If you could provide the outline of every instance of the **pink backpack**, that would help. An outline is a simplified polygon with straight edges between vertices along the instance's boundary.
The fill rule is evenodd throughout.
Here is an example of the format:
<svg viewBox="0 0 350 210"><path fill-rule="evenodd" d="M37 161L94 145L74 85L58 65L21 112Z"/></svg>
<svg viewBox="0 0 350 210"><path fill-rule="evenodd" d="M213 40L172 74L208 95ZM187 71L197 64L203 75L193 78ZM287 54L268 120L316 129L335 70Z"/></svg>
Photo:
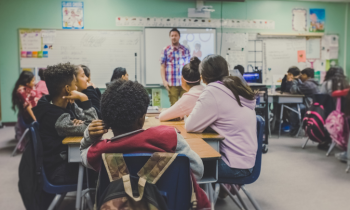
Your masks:
<svg viewBox="0 0 350 210"><path fill-rule="evenodd" d="M347 148L348 143L349 129L347 119L341 111L341 98L339 97L338 96L337 101L336 110L330 113L326 120L325 125L324 125L327 130L329 133L333 141L334 142L342 149L346 150Z"/></svg>

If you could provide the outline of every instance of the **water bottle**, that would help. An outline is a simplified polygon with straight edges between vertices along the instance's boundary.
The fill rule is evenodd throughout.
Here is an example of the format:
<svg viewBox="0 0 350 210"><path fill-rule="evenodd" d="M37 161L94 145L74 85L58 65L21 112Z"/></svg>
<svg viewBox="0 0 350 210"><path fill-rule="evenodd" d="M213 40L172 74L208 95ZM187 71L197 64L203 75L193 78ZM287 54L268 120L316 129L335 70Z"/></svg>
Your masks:
<svg viewBox="0 0 350 210"><path fill-rule="evenodd" d="M276 87L275 84L274 79L272 82L271 89L271 93L274 94L275 94Z"/></svg>

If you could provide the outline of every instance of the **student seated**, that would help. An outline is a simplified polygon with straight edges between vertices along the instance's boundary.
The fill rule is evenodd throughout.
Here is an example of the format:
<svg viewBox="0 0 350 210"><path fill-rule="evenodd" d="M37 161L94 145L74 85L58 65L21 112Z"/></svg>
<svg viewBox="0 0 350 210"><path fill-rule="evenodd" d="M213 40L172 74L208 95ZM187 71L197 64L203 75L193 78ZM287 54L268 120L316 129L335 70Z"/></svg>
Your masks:
<svg viewBox="0 0 350 210"><path fill-rule="evenodd" d="M301 75L299 79L293 81L293 83L289 91L293 94L301 94L305 95L305 104L299 104L299 106L301 114L301 118L302 120L306 110L306 109L310 107L312 103L312 98L314 94L318 94L319 93L318 82L314 80L314 69L308 68L305 69L301 71ZM300 125L299 121L298 114L292 111L287 111L290 113L289 116L289 121L291 128L290 135L294 137L297 133L299 129ZM290 107L295 110L297 111L298 109L296 104L292 104Z"/></svg>
<svg viewBox="0 0 350 210"><path fill-rule="evenodd" d="M290 92L290 89L293 84L293 82L297 80L299 78L300 74L300 69L298 67L294 66L288 69L287 73L282 80L281 86L280 89L283 92Z"/></svg>
<svg viewBox="0 0 350 210"><path fill-rule="evenodd" d="M40 68L38 72L38 74L41 80L36 84L36 88L38 97L39 99L44 95L48 95L48 90L46 86L46 83L44 77L44 69Z"/></svg>
<svg viewBox="0 0 350 210"><path fill-rule="evenodd" d="M106 91L102 94L101 105L102 120L93 121L85 132L80 146L82 160L84 165L97 171L100 169L101 159L102 153L142 153L165 152L185 154L189 158L192 171L196 179L201 179L203 172L203 163L200 157L191 149L186 141L173 127L163 126L152 127L146 130L142 129L145 121L145 118L150 99L147 92L142 85L136 82L119 79L110 83ZM205 200L199 200L198 206L203 206L204 203L208 204L208 200L201 189L200 191L197 184L195 190L198 198L201 197ZM110 139L105 139L101 140L103 134L107 132L107 129L112 129L114 137ZM202 196L198 197L200 192Z"/></svg>
<svg viewBox="0 0 350 210"><path fill-rule="evenodd" d="M201 76L200 78L199 68L200 60L196 57L192 57L189 63L185 65L182 69L182 78L181 76L182 84L182 88L187 91L175 104L168 109L162 112L159 116L160 121L165 121L178 118L178 119L182 119L185 115L188 116L192 111L200 94L201 94L205 87L200 84Z"/></svg>
<svg viewBox="0 0 350 210"><path fill-rule="evenodd" d="M76 83L78 91L83 93L90 99L92 103L92 107L95 108L97 114L99 119L101 119L100 105L101 93L99 89L99 88L94 87L96 86L91 82L91 74L90 70L87 66L83 65L80 65L75 72L75 75L77 79L77 83ZM77 107L81 107L81 102L78 100L74 102L79 106Z"/></svg>
<svg viewBox="0 0 350 210"><path fill-rule="evenodd" d="M118 68L114 69L113 74L111 78L110 82L106 83L107 88L109 84L113 81L120 79L120 78L124 80L129 80L129 76L125 68L120 67L116 67Z"/></svg>
<svg viewBox="0 0 350 210"><path fill-rule="evenodd" d="M36 106L39 99L36 90L34 86L35 82L34 74L29 71L22 71L18 79L15 84L14 88L12 92L12 108L14 111L18 110L21 116L26 124L30 124L31 122L36 121L36 117L33 113L32 108ZM15 129L16 133L15 138L19 141L21 137L26 128L21 125L22 124L17 122Z"/></svg>
<svg viewBox="0 0 350 210"><path fill-rule="evenodd" d="M49 181L53 184L73 184L77 182L78 174L78 163L68 163L68 146L62 144L63 139L68 136L82 136L89 123L93 120L97 119L97 115L95 110L92 106L91 102L85 94L77 91L75 72L79 67L66 63L50 66L45 70L44 75L46 81L49 94L42 97L39 101L37 106L33 108L35 116L40 126L39 132L43 146L43 165ZM79 108L74 102L74 100L80 100L83 108Z"/></svg>
<svg viewBox="0 0 350 210"><path fill-rule="evenodd" d="M337 90L341 90L345 89L349 87L349 83L345 77L343 68L339 67L331 67L327 72L323 83L322 84L320 90L321 93L326 94L332 94L333 91Z"/></svg>
<svg viewBox="0 0 350 210"><path fill-rule="evenodd" d="M200 65L203 83L208 84L200 96L192 112L185 122L185 127L188 132L202 132L209 127L221 135L225 137L220 146L220 152L223 158L219 160L218 173L218 177L229 178L235 178L249 176L252 172L255 162L257 150L257 139L255 106L256 104L255 93L236 76L229 76L228 65L225 59L219 55L209 55L203 59Z"/></svg>
<svg viewBox="0 0 350 210"><path fill-rule="evenodd" d="M233 68L236 69L239 71L242 76L243 76L245 71L243 66L241 65L237 65Z"/></svg>

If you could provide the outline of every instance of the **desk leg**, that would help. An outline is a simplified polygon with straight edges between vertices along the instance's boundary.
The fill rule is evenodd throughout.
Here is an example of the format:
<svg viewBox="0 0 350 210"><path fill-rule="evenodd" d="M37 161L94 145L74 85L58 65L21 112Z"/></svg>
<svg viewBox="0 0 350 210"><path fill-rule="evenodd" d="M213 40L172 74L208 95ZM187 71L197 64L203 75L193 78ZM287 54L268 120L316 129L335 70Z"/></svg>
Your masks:
<svg viewBox="0 0 350 210"><path fill-rule="evenodd" d="M81 197L83 182L84 168L82 164L80 163L79 164L78 182L77 185L76 202L76 210L80 210L81 201Z"/></svg>
<svg viewBox="0 0 350 210"><path fill-rule="evenodd" d="M279 123L279 130L278 139L280 137L281 131L281 126L283 119L282 121L283 117L283 112L284 104L281 104L280 120Z"/></svg>
<svg viewBox="0 0 350 210"><path fill-rule="evenodd" d="M264 122L267 123L268 123L269 137L271 137L271 130L270 115L270 103L265 104L268 106L268 114L267 112L268 116L268 122ZM267 143L268 145L268 142Z"/></svg>
<svg viewBox="0 0 350 210"><path fill-rule="evenodd" d="M302 126L301 116L301 112L299 104L297 104L298 114L299 120L299 124L300 122L298 131L297 133L296 136L297 138L301 130Z"/></svg>

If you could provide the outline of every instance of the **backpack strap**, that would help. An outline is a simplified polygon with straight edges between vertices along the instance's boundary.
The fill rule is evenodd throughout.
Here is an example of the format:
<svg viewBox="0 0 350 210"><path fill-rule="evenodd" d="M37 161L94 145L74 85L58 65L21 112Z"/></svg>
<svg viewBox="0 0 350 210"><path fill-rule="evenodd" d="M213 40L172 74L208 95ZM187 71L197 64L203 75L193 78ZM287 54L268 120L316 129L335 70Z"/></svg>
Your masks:
<svg viewBox="0 0 350 210"><path fill-rule="evenodd" d="M176 158L178 154L176 153L169 153L157 152L152 154L152 155L146 163L140 170L138 173L138 176L144 179L148 182L154 184L155 184L167 169L175 159Z"/></svg>
<svg viewBox="0 0 350 210"><path fill-rule="evenodd" d="M124 176L127 175L129 175L129 172L123 157L123 154L121 153L103 153L102 156L103 161L107 172L109 177L110 182L120 179Z"/></svg>
<svg viewBox="0 0 350 210"><path fill-rule="evenodd" d="M337 111L341 112L341 97L337 97L337 101L336 108Z"/></svg>

